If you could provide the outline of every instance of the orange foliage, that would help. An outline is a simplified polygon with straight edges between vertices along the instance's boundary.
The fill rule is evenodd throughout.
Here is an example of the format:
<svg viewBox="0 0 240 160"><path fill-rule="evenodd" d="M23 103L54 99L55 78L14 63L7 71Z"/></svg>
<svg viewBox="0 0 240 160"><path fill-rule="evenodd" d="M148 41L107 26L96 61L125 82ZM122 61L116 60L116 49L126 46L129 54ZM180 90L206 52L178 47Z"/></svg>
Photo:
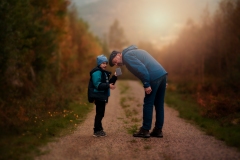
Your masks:
<svg viewBox="0 0 240 160"><path fill-rule="evenodd" d="M17 116L20 121L24 121L25 122L29 120L29 119L26 113L26 109L24 107L20 106L19 111L18 110Z"/></svg>
<svg viewBox="0 0 240 160"><path fill-rule="evenodd" d="M86 79L83 77L88 77L88 69L86 69L86 66L91 66L97 55L101 54L102 49L101 47L96 41L93 36L89 33L87 28L85 24L81 21L78 22L76 18L75 17L74 13L70 13L68 17L65 18L65 22L64 33L65 33L62 37L62 39L60 45L60 61L61 79L64 79L74 74L81 74L82 79Z"/></svg>
<svg viewBox="0 0 240 160"><path fill-rule="evenodd" d="M11 55L7 49L5 54L18 63L9 63L9 66L6 65L6 74L1 76L8 82L7 76L15 74L19 76L13 80L15 85L11 88L1 83L3 89L5 87L8 94L3 94L0 98L0 105L1 109L0 114L1 126L6 127L15 127L21 130L20 126L27 122L31 122L36 117L46 117L47 111L57 111L68 106L67 102L74 101L79 94L85 95L85 90L81 89L88 83L90 69L96 64L96 56L102 53L102 48L96 38L88 31L88 27L83 21L78 19L75 12L68 13L67 6L69 1L61 0L47 0L35 1L33 0L29 2L30 9L23 13L31 15L26 18L22 16L9 15L10 23L20 18L19 23L26 22L26 24L22 27L24 32L28 26L30 31L24 36L19 36L17 40L7 40L14 43L5 47L8 48L12 47L14 52L17 48L17 52ZM20 8L26 4L19 1L20 6L17 8L22 12L24 8ZM27 45L22 45L18 48L18 40L24 41ZM24 65L26 69L21 71L20 65ZM7 33L4 37L15 37ZM18 4L9 3L13 6ZM22 57L20 58L13 58L11 57ZM8 18L5 22L9 22ZM19 88L23 88L21 92ZM23 85L22 81L26 82ZM20 52L21 49L25 51Z"/></svg>

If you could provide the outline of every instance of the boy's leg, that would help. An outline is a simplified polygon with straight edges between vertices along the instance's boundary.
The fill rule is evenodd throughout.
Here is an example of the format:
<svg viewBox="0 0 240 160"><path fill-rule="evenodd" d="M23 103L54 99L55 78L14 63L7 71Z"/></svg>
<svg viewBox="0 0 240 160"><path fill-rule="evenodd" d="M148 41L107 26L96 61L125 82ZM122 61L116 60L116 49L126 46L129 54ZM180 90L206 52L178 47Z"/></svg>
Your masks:
<svg viewBox="0 0 240 160"><path fill-rule="evenodd" d="M104 116L105 110L105 103L106 105L105 101L100 101L96 100L95 102L96 108L96 112L94 124L94 132L100 131L103 130L102 124L102 120Z"/></svg>

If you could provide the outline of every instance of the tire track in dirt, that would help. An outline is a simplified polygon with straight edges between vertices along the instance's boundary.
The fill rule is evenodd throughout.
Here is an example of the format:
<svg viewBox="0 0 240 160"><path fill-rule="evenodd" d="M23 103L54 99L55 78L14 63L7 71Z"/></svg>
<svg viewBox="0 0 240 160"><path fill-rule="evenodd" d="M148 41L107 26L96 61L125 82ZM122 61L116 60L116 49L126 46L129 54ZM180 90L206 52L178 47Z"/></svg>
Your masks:
<svg viewBox="0 0 240 160"><path fill-rule="evenodd" d="M130 159L147 160L158 160L162 159L171 160L181 160L185 159L192 160L201 160L205 159L228 160L240 159L240 153L234 148L226 146L222 141L217 140L213 137L206 135L196 127L189 123L178 117L178 112L173 109L168 107L165 104L165 122L163 130L164 138L153 138L145 139L132 137L128 132L141 126L142 116L142 107L144 91L141 85L138 81L118 81L116 89L111 91L111 96L106 107L105 117L103 119L103 125L104 129L107 133L107 137L96 138L92 136L93 132L93 126L95 111L90 112L85 121L71 134L61 138L56 142L49 143L43 150L50 150L50 153L36 158L38 160L110 160L121 160ZM153 125L155 120L153 117Z"/></svg>

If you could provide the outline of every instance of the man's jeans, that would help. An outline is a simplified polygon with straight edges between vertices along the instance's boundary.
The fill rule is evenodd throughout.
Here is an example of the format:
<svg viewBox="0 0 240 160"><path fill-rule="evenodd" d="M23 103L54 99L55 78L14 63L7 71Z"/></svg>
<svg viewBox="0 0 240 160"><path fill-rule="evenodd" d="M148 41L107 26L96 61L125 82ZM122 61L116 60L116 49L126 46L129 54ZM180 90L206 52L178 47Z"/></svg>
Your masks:
<svg viewBox="0 0 240 160"><path fill-rule="evenodd" d="M152 90L153 91L149 94L145 94L143 109L143 124L142 128L147 130L151 130L153 111L153 105L155 106L156 116L155 128L162 129L164 121L164 100L166 85L166 75L150 83Z"/></svg>

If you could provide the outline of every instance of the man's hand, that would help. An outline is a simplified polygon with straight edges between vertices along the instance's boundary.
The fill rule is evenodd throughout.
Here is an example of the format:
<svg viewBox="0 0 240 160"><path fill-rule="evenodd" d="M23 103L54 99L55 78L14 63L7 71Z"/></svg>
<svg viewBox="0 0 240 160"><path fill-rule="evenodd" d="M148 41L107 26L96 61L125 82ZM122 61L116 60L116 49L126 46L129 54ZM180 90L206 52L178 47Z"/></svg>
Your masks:
<svg viewBox="0 0 240 160"><path fill-rule="evenodd" d="M145 89L146 94L150 94L152 90L150 86L146 88Z"/></svg>
<svg viewBox="0 0 240 160"><path fill-rule="evenodd" d="M114 84L112 83L110 84L109 85L110 89L115 89L116 88Z"/></svg>

